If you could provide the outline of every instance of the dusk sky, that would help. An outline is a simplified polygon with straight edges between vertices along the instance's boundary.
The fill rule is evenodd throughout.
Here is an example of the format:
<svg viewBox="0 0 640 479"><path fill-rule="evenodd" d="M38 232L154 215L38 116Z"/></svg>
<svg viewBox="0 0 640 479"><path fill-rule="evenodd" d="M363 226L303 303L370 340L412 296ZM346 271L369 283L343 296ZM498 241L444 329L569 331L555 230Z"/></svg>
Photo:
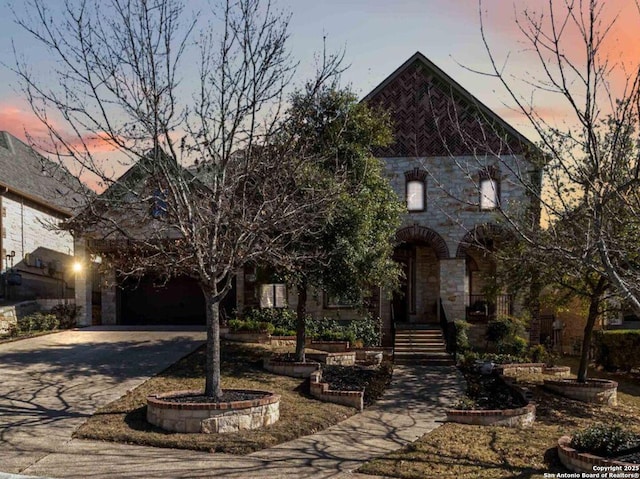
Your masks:
<svg viewBox="0 0 640 479"><path fill-rule="evenodd" d="M478 2L472 0L278 0L277 5L292 12L290 47L294 57L301 62L298 78L303 80L312 70L313 53L321 49L323 36L327 35L327 44L331 50L346 49L346 63L352 65L343 77L360 96L364 96L414 53L420 51L487 105L524 133L534 139L531 131L518 115L504 106L511 103L497 81L466 70L463 66L476 70L488 70L488 61L480 36ZM514 8L520 11L526 6L541 8L547 3L541 0L518 0L517 7L507 0L484 0L487 22L487 34L498 58L503 62L509 52L508 70L516 76L530 78L533 63L514 22ZM635 38L640 20L633 0L607 1L609 16L621 14L608 46L615 59L635 64L640 56L640 43ZM22 138L24 129L37 132L39 128L35 123L27 105L16 89L17 78L5 66L0 71L0 128ZM47 75L46 53L18 27L6 9L0 21L3 41L0 47L0 60L6 64L14 63L11 41L41 75ZM557 99L545 95L534 98L537 108L549 118L562 119L566 109ZM186 1L189 9L206 9L206 2L202 0ZM527 96L529 87L521 83L518 90ZM50 0L48 4L52 5L63 0Z"/></svg>

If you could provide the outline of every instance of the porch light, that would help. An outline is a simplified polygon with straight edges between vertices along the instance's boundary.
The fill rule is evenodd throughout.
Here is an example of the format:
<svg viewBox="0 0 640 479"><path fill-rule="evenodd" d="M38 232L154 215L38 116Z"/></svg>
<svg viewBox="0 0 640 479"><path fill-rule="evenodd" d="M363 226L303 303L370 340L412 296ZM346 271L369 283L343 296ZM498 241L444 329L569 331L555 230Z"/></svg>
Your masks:
<svg viewBox="0 0 640 479"><path fill-rule="evenodd" d="M82 264L79 262L77 261L73 263L72 268L72 269L74 273L78 273L82 271Z"/></svg>

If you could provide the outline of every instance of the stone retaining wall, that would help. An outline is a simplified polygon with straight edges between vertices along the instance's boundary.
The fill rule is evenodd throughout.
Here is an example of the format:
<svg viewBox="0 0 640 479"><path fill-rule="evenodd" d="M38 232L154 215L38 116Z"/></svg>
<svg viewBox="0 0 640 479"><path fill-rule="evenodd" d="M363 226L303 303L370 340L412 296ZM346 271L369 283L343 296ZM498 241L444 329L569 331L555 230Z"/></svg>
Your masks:
<svg viewBox="0 0 640 479"><path fill-rule="evenodd" d="M351 366L355 365L355 359L356 355L355 352L322 352L318 353L307 353L306 358L313 361L317 361L324 364L329 365Z"/></svg>
<svg viewBox="0 0 640 479"><path fill-rule="evenodd" d="M520 374L541 374L545 367L545 363L514 363L510 364L504 364L496 365L496 369L497 369L499 373L505 376L516 376Z"/></svg>
<svg viewBox="0 0 640 479"><path fill-rule="evenodd" d="M571 371L570 367L566 366L556 366L552 367L545 367L542 374L558 377L568 377L571 375Z"/></svg>
<svg viewBox="0 0 640 479"><path fill-rule="evenodd" d="M275 374L299 378L306 378L310 376L312 372L320 369L320 364L316 362L305 362L275 361L267 358L263 360L263 366L266 370Z"/></svg>
<svg viewBox="0 0 640 479"><path fill-rule="evenodd" d="M17 326L17 319L34 313L40 311L41 307L37 301L24 301L8 306L0 307L0 334L7 334L12 328Z"/></svg>
<svg viewBox="0 0 640 479"><path fill-rule="evenodd" d="M568 398L590 403L606 404L612 406L617 405L617 389L618 383L610 380L593 379L589 379L587 383L579 383L575 380L557 379L559 380L544 380L544 388Z"/></svg>
<svg viewBox="0 0 640 479"><path fill-rule="evenodd" d="M147 396L147 421L167 431L186 433L223 433L244 430L255 429L275 423L279 418L279 406L280 396L266 391L250 391L263 393L264 397L259 399L221 403L182 403L169 400L172 398L190 395L202 395L202 390L190 390Z"/></svg>
<svg viewBox="0 0 640 479"><path fill-rule="evenodd" d="M569 436L563 436L558 441L557 451L561 463L568 469L574 472L581 473L598 474L592 477L606 477L603 473L614 471L637 471L638 465L604 458L586 453L581 453L570 447L571 439Z"/></svg>
<svg viewBox="0 0 640 479"><path fill-rule="evenodd" d="M319 341L313 340L308 344L310 348L322 351L331 352L348 352L350 344L348 341Z"/></svg>
<svg viewBox="0 0 640 479"><path fill-rule="evenodd" d="M451 409L446 411L448 421L465 424L478 425L499 425L511 427L526 427L532 425L535 420L536 405L529 404L521 408L514 409L494 410L455 410Z"/></svg>
<svg viewBox="0 0 640 479"><path fill-rule="evenodd" d="M310 392L312 396L323 401L335 403L353 407L360 411L362 411L364 407L363 399L364 395L364 391L339 391L329 389L329 384L321 382L322 380L322 371L319 370L312 373L310 377Z"/></svg>
<svg viewBox="0 0 640 479"><path fill-rule="evenodd" d="M229 332L224 335L224 339L232 341L242 342L247 343L252 343L265 344L270 342L270 336L266 333L235 331L237 332Z"/></svg>

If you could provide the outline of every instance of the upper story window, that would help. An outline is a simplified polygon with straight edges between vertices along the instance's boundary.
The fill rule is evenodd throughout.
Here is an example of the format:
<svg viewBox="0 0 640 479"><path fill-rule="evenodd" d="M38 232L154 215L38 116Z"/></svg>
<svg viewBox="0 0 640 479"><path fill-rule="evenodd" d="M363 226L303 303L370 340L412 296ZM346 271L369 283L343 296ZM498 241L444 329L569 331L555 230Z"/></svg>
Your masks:
<svg viewBox="0 0 640 479"><path fill-rule="evenodd" d="M153 194L151 207L150 211L151 215L154 219L161 219L167 217L167 203L166 194L162 191L160 189L156 189Z"/></svg>
<svg viewBox="0 0 640 479"><path fill-rule="evenodd" d="M486 169L481 171L479 175L480 205L480 210L492 210L498 208L500 201L500 191L499 170L496 168L491 166Z"/></svg>
<svg viewBox="0 0 640 479"><path fill-rule="evenodd" d="M427 172L418 168L414 168L414 169L405 173L405 187L407 208L409 212L418 212L426 210L426 182Z"/></svg>

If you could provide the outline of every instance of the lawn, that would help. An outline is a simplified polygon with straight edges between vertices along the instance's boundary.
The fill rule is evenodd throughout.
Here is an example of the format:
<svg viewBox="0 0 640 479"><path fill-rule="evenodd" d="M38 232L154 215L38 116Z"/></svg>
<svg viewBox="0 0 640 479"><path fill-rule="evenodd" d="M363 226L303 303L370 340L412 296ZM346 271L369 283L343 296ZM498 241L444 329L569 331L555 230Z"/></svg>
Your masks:
<svg viewBox="0 0 640 479"><path fill-rule="evenodd" d="M483 479L522 477L521 478L543 478L545 473L567 472L558 461L555 448L558 438L595 422L620 423L640 433L640 381L635 377L627 375L614 375L592 371L591 377L604 377L616 379L620 384L618 394L619 406L613 407L590 405L556 396L543 390L539 385L543 375L527 377L537 405L537 418L532 428L525 429L475 426L447 423L405 448L368 463L360 468L359 472L409 479L431 477L442 479L476 478ZM569 359L566 364L575 367L576 361Z"/></svg>
<svg viewBox="0 0 640 479"><path fill-rule="evenodd" d="M259 430L220 434L184 434L167 432L146 423L146 395L177 390L204 388L204 348L199 349L121 398L100 409L76 431L74 437L120 442L159 447L169 447L238 454L246 454L319 431L339 422L356 413L355 409L335 404L321 402L308 396L308 385L306 381L272 374L262 369L262 360L266 355L281 351L264 346L222 342L222 374L223 388L241 388L271 390L281 395L280 410L280 419L276 424Z"/></svg>

